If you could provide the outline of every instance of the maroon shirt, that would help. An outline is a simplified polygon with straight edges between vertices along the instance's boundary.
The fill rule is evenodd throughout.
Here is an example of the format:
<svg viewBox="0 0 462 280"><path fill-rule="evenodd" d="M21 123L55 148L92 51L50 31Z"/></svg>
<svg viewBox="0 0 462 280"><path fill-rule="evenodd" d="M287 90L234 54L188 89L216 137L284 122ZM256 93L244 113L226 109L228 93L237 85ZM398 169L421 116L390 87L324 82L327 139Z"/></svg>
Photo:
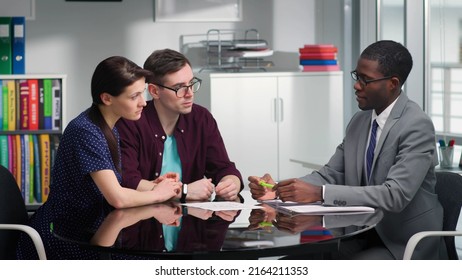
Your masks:
<svg viewBox="0 0 462 280"><path fill-rule="evenodd" d="M224 143L215 120L209 111L204 107L194 104L191 112L180 116L173 134L176 140L178 152L182 167L182 183L191 183L205 177L210 178L215 185L226 175L235 175L241 180L241 190L244 186L241 174L230 160L226 151ZM122 156L122 186L136 189L141 179L153 180L159 176L162 168L162 158L166 136L157 114L153 101L149 101L143 111L140 120L134 121L120 119L116 125L119 133Z"/></svg>

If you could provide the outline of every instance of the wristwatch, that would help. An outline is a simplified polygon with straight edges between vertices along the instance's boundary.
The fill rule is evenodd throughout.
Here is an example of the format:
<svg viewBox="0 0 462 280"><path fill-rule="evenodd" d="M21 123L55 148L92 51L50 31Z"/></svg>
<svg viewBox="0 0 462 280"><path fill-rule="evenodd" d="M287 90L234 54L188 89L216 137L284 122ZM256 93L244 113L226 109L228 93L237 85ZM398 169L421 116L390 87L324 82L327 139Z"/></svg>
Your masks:
<svg viewBox="0 0 462 280"><path fill-rule="evenodd" d="M182 194L180 200L181 203L185 203L187 194L188 192L188 188L187 184L183 184L182 189Z"/></svg>

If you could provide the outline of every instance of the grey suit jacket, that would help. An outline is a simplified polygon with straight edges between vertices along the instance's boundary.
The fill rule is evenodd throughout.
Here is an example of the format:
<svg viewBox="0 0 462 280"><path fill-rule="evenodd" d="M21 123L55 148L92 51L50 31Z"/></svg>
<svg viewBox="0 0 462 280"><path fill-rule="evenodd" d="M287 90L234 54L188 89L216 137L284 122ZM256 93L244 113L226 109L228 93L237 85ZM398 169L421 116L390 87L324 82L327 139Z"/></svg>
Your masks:
<svg viewBox="0 0 462 280"><path fill-rule="evenodd" d="M436 181L434 168L437 163L435 131L432 121L421 109L418 105L401 93L386 122L376 148L370 181L365 184L364 166L365 154L372 114L370 110L356 113L348 124L343 142L338 147L328 163L318 171L301 178L303 180L318 185L325 185L324 203L328 205L363 205L381 209L385 217L376 225L376 230L384 243L396 259L402 259L405 246L408 240L414 233L425 230L442 230L443 211L434 190ZM430 238L423 243L415 253L413 258L430 259L437 259L441 240Z"/></svg>

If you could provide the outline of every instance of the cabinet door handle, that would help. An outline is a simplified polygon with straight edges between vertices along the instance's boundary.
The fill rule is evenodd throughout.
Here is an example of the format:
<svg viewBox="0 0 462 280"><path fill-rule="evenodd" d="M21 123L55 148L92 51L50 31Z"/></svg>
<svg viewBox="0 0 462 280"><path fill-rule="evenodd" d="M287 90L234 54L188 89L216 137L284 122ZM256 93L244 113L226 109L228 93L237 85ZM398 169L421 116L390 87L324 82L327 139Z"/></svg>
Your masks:
<svg viewBox="0 0 462 280"><path fill-rule="evenodd" d="M279 103L279 117L280 115L279 121L282 122L283 122L284 118L284 106L283 102L284 102L282 98L279 98L280 102Z"/></svg>
<svg viewBox="0 0 462 280"><path fill-rule="evenodd" d="M279 99L275 98L274 97L273 102L272 119L274 122L278 122L278 100Z"/></svg>
<svg viewBox="0 0 462 280"><path fill-rule="evenodd" d="M283 99L281 98L277 98L273 99L273 107L274 116L273 118L274 122L282 122L283 120Z"/></svg>

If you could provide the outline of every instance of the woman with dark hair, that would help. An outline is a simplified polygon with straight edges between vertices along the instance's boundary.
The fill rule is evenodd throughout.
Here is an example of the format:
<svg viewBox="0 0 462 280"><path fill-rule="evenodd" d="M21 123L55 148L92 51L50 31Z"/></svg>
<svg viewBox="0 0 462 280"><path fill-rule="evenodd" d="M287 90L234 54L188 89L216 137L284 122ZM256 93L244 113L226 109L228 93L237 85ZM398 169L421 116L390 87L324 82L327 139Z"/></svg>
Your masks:
<svg viewBox="0 0 462 280"><path fill-rule="evenodd" d="M86 209L90 209L95 205L106 205L110 208L123 208L143 205L165 201L175 197L179 194L181 187L177 174L168 173L153 182L153 188L142 192L121 186L121 165L119 141L119 135L114 125L121 118L132 120L138 120L146 103L143 95L146 87L145 77L151 74L126 58L118 56L112 56L99 63L92 76L91 89L93 104L68 124L61 138L52 172L49 197L31 218L30 225L38 231L44 241L46 252L49 259L87 258L85 256L72 253L77 252L76 248L59 240L53 236L53 222L74 215L86 215ZM18 253L19 258L34 258L35 250L30 242L25 238L20 241ZM95 216L95 227L99 224Z"/></svg>

